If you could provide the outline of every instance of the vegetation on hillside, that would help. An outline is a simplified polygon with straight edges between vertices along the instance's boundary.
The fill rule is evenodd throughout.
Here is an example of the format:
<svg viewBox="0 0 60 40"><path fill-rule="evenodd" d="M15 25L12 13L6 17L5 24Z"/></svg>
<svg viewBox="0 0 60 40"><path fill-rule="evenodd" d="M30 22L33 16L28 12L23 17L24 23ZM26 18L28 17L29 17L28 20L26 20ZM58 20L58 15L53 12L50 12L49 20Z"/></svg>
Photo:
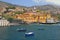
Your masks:
<svg viewBox="0 0 60 40"><path fill-rule="evenodd" d="M15 7L13 6L9 6L9 7L5 9L15 9Z"/></svg>
<svg viewBox="0 0 60 40"><path fill-rule="evenodd" d="M4 13L3 17L11 22L14 20L13 16L5 14Z"/></svg>
<svg viewBox="0 0 60 40"><path fill-rule="evenodd" d="M24 13L20 11L16 11L18 12L15 12L15 14L22 14Z"/></svg>
<svg viewBox="0 0 60 40"><path fill-rule="evenodd" d="M2 7L6 8L7 13L3 13L3 17L6 18L8 20L11 21L11 20L14 20L13 16L15 16L15 14L23 14L23 13L26 13L29 9L30 11L34 11L34 9L33 8L35 7L29 7L27 8L27 7L21 7L21 6L18 7L18 6L15 6L15 5L10 5L10 6L8 6L9 4L8 5L3 2L0 3L2 5L0 5ZM57 6L54 6L54 5L44 5L44 6L36 6L36 9L35 10L37 13L39 12L39 13L47 13L45 11L48 11L49 14L49 11L51 12L52 15L54 13L54 14L57 13L58 11L60 11L60 7ZM15 10L16 7L19 9L19 8L22 8L23 9L23 11L20 11L21 10L17 11L17 10ZM60 19L60 14L56 14L57 17ZM16 11L8 11L9 9L12 9ZM37 16L33 15L34 18ZM4 7L4 5L7 6L7 8L6 7ZM41 11L41 10L43 10ZM15 13L13 14L13 13ZM4 3L4 4L3 3ZM33 10L32 9L33 9ZM58 9L59 9L59 10ZM10 13L11 13L11 14Z"/></svg>
<svg viewBox="0 0 60 40"><path fill-rule="evenodd" d="M60 21L60 14L55 15L57 16Z"/></svg>

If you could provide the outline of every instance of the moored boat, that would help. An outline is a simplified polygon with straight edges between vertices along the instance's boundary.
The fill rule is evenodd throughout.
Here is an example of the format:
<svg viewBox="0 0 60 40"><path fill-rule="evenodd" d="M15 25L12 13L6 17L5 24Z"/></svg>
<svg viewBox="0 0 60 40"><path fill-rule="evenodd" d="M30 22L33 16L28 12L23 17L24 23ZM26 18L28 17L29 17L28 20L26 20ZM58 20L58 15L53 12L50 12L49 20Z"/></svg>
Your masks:
<svg viewBox="0 0 60 40"><path fill-rule="evenodd" d="M27 30L24 28L19 29L18 27L17 31L20 32L25 32Z"/></svg>
<svg viewBox="0 0 60 40"><path fill-rule="evenodd" d="M33 36L34 34L34 32L29 32L25 33L25 36Z"/></svg>

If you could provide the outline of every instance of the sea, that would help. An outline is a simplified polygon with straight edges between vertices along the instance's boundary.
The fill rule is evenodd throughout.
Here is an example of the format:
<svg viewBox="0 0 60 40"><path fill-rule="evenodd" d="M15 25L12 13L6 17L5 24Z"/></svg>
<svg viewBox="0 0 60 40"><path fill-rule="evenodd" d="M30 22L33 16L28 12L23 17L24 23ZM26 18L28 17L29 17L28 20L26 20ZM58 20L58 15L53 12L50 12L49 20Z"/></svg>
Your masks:
<svg viewBox="0 0 60 40"><path fill-rule="evenodd" d="M4 27L0 27L0 40L60 40L60 24L20 24L22 25L14 26L10 26ZM34 32L34 36L30 36L26 37L25 34L27 32L32 32L30 31ZM25 32L19 32L16 30L20 28L26 28L28 30ZM40 29L45 29L43 30L38 30Z"/></svg>

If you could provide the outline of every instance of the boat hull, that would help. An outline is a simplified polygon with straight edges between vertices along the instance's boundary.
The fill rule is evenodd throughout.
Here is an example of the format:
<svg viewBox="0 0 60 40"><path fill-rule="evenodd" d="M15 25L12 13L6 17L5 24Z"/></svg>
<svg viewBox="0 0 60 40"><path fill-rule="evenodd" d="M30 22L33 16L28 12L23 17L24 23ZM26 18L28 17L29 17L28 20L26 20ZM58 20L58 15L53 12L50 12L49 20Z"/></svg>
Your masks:
<svg viewBox="0 0 60 40"><path fill-rule="evenodd" d="M34 33L32 32L28 32L30 33L25 33L25 36L28 36L26 37L30 36L34 36Z"/></svg>

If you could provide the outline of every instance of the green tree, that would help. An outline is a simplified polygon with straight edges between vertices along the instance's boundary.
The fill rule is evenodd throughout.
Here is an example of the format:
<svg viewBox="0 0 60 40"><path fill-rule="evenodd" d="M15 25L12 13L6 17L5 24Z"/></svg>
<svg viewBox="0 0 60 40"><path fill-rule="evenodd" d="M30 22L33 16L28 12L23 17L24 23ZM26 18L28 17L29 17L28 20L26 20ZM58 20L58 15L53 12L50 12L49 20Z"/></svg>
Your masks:
<svg viewBox="0 0 60 40"><path fill-rule="evenodd" d="M22 14L24 13L20 11L16 11L18 12L15 12L15 14Z"/></svg>
<svg viewBox="0 0 60 40"><path fill-rule="evenodd" d="M57 16L60 21L60 14L55 15Z"/></svg>
<svg viewBox="0 0 60 40"><path fill-rule="evenodd" d="M8 21L12 22L14 19L12 18L8 18Z"/></svg>
<svg viewBox="0 0 60 40"><path fill-rule="evenodd" d="M40 10L36 10L36 12L40 12Z"/></svg>
<svg viewBox="0 0 60 40"><path fill-rule="evenodd" d="M12 22L14 20L13 16L5 14L2 16L9 21Z"/></svg>

